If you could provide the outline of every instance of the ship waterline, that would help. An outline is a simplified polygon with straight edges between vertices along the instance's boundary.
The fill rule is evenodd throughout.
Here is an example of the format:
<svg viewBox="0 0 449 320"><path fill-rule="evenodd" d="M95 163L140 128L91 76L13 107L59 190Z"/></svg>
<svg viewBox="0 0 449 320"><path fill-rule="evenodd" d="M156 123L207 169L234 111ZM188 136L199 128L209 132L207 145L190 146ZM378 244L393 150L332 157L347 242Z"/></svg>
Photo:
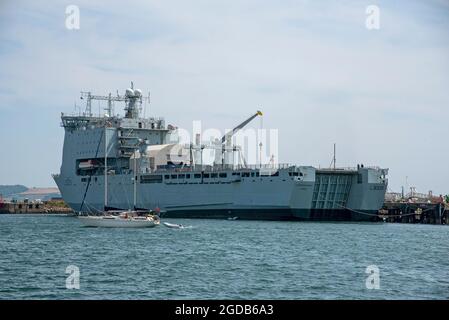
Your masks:
<svg viewBox="0 0 449 320"><path fill-rule="evenodd" d="M89 212L102 211L106 207L125 210L132 208L150 209L160 208L164 217L203 218L220 218L237 217L241 219L280 220L320 220L377 221L377 212L382 206L387 186L387 169L360 165L351 169L318 169L310 166L282 165L275 164L251 166L244 161L235 163L235 155L240 153L240 147L232 145L232 135L262 113L258 111L221 139L207 145L198 138L194 144L180 146L176 127L170 126L166 127L163 118L140 118L139 105L142 101L141 91L129 88L125 96L93 96L88 93L88 107L91 99L108 100L108 106L113 99L125 102L126 117L93 117L87 108L85 115L72 116L62 115L62 125L65 131L62 165L60 173L53 176L66 203L76 212ZM202 164L202 152L206 147L215 150L215 162L211 165Z"/></svg>

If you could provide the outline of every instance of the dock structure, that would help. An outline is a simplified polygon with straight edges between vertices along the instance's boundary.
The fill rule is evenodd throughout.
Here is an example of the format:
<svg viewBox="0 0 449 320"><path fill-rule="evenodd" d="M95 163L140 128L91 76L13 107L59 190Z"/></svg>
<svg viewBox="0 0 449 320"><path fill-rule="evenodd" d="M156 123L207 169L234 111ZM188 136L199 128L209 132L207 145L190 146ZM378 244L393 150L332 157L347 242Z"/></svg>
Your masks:
<svg viewBox="0 0 449 320"><path fill-rule="evenodd" d="M0 201L0 214L26 214L49 213L72 213L73 211L65 205L65 203L61 200L52 200L48 201L41 202L31 201Z"/></svg>
<svg viewBox="0 0 449 320"><path fill-rule="evenodd" d="M447 225L449 222L449 204L442 202L435 203L423 202L393 202L385 201L383 208L379 212L379 217L386 222L406 223L427 224L432 224Z"/></svg>

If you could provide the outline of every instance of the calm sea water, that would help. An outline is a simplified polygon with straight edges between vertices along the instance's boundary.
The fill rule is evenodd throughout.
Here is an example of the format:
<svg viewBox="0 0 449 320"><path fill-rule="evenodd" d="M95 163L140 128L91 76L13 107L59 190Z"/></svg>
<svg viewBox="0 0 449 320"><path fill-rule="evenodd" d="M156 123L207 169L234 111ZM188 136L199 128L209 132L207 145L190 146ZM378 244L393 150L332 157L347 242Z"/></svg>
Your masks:
<svg viewBox="0 0 449 320"><path fill-rule="evenodd" d="M161 226L150 229L107 229L82 227L77 218L58 216L0 215L0 299L449 299L449 226L395 224L321 223L171 219L165 220L193 226L189 229L175 230ZM66 267L76 265L80 271L80 289L66 289ZM374 264L379 268L380 289L366 289L366 267Z"/></svg>

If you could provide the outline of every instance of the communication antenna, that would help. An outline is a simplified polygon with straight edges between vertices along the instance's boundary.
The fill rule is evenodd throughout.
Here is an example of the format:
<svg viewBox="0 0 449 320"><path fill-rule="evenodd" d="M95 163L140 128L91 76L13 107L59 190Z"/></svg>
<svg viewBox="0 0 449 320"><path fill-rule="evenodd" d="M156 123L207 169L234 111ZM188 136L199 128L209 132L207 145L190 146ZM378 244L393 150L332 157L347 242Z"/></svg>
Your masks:
<svg viewBox="0 0 449 320"><path fill-rule="evenodd" d="M334 155L333 159L334 171L336 168L336 143L334 143Z"/></svg>
<svg viewBox="0 0 449 320"><path fill-rule="evenodd" d="M333 158L331 162L330 167L331 169L333 166L334 171L336 168L336 143L334 143L333 154Z"/></svg>
<svg viewBox="0 0 449 320"><path fill-rule="evenodd" d="M405 179L405 190L408 190L409 186L408 185L408 176L406 176Z"/></svg>
<svg viewBox="0 0 449 320"><path fill-rule="evenodd" d="M80 99L83 100L85 96L87 98L85 114L90 117L92 116L92 112L91 103L92 97L91 92L81 92L81 94Z"/></svg>
<svg viewBox="0 0 449 320"><path fill-rule="evenodd" d="M106 110L109 117L112 117L113 115L113 111L114 113L113 109L112 100L112 95L113 94L109 93L107 101L108 102L107 107L105 110Z"/></svg>
<svg viewBox="0 0 449 320"><path fill-rule="evenodd" d="M145 100L144 107L143 117L145 118L146 117L146 113L147 103L147 101L149 106L150 102L150 91L148 91L148 96L143 100Z"/></svg>

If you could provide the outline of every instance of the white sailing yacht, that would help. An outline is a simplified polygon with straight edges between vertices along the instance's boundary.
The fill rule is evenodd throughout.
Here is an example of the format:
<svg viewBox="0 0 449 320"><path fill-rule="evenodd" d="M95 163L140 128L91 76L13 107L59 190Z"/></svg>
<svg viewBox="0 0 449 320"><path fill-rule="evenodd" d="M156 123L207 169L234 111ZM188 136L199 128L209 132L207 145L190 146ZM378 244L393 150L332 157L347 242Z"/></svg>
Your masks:
<svg viewBox="0 0 449 320"><path fill-rule="evenodd" d="M160 219L158 215L152 214L152 212L139 211L135 210L136 206L137 182L137 176L136 153L134 150L134 191L133 210L123 211L104 211L99 215L89 215L85 216L79 215L78 218L82 223L83 225L91 227L110 227L131 228L154 227L160 225ZM106 210L108 203L108 183L107 179L108 175L107 168L107 138L106 117L105 119L105 136L104 134L105 144L104 175L105 179L104 202L104 208Z"/></svg>

